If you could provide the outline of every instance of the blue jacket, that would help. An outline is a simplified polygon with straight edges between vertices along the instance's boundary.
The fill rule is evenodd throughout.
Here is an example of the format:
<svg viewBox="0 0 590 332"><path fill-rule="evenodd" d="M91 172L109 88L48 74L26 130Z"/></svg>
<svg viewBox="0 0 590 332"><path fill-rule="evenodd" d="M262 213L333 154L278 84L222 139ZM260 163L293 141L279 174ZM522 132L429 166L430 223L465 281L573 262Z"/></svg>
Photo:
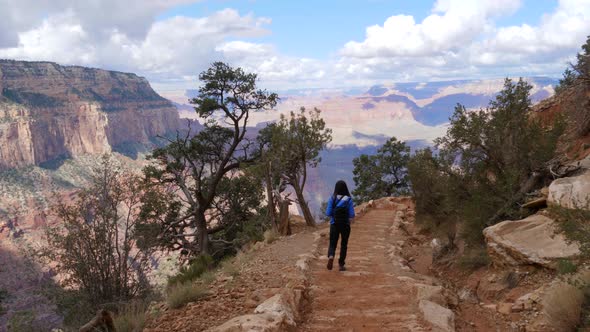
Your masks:
<svg viewBox="0 0 590 332"><path fill-rule="evenodd" d="M337 206L341 207L346 205L347 203L348 205L349 213L349 221L348 221L350 224L350 218L355 218L354 204L351 197L338 195L337 197L331 196L327 204L326 215L332 218L330 220L330 225L335 223L333 214L334 212L334 207L333 205L337 200L338 202Z"/></svg>

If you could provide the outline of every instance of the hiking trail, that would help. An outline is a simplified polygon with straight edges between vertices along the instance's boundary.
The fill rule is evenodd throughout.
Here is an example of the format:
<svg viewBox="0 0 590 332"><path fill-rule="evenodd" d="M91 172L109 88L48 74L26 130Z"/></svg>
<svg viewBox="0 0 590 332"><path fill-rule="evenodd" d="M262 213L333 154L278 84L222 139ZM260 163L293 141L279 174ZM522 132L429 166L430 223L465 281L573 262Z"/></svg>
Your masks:
<svg viewBox="0 0 590 332"><path fill-rule="evenodd" d="M423 277L414 273L396 259L395 245L403 243L403 236L395 236L405 214L398 209L382 209L372 209L353 222L348 248L346 265L347 271L339 272L337 262L340 246L337 248L334 267L331 271L326 269L327 259L326 255L328 244L327 237L320 242L319 257L311 265L311 307L308 314L299 330L304 331L432 331L432 326L421 318L418 295L419 291L415 284ZM419 283L421 286L434 287Z"/></svg>

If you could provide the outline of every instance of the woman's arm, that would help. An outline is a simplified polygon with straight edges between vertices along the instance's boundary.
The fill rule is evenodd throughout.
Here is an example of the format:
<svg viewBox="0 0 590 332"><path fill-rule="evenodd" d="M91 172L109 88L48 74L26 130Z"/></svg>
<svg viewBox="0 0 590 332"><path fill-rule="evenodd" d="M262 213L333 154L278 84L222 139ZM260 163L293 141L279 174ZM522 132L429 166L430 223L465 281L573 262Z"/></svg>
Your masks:
<svg viewBox="0 0 590 332"><path fill-rule="evenodd" d="M326 216L331 217L332 217L333 211L333 199L331 196L327 203L327 207L325 212Z"/></svg>
<svg viewBox="0 0 590 332"><path fill-rule="evenodd" d="M349 203L349 218L355 218L355 213L354 204L352 200L352 198Z"/></svg>

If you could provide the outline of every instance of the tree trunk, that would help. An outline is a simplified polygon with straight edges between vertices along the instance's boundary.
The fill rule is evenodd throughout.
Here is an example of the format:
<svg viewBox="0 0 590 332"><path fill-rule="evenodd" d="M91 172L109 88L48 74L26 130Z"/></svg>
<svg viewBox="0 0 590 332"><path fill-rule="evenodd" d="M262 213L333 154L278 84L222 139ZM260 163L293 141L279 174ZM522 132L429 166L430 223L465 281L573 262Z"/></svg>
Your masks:
<svg viewBox="0 0 590 332"><path fill-rule="evenodd" d="M271 223L274 230L278 232L278 226L276 212L275 208L274 197L272 187L271 173L270 167L272 166L268 162L265 173L266 191L267 195L268 207L267 205L268 215Z"/></svg>
<svg viewBox="0 0 590 332"><path fill-rule="evenodd" d="M287 235L291 235L291 229L289 219L289 211L288 206L289 208L290 202L287 200L280 200L279 203L279 228L278 230L280 235L286 236Z"/></svg>
<svg viewBox="0 0 590 332"><path fill-rule="evenodd" d="M199 254L204 255L209 254L209 236L207 228L207 224L204 211L198 211L197 218L197 229L199 245Z"/></svg>
<svg viewBox="0 0 590 332"><path fill-rule="evenodd" d="M307 226L315 227L317 225L316 224L310 211L306 201L305 201L303 193L297 181L293 181L293 187L295 191L297 198L298 201L304 216Z"/></svg>

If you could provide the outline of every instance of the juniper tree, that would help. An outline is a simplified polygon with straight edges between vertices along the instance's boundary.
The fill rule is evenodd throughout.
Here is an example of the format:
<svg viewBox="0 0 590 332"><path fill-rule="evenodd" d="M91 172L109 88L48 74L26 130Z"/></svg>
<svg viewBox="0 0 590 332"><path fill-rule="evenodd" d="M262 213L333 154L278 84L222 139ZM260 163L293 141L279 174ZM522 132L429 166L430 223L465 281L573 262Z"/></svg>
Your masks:
<svg viewBox="0 0 590 332"><path fill-rule="evenodd" d="M380 147L375 155L362 155L353 159L354 170L353 171L353 177L356 187L353 193L358 201L362 202L383 197L402 195L408 193L409 183L407 173L407 164L410 157L410 147L405 144L405 142L399 141L393 136L381 147Z"/></svg>
<svg viewBox="0 0 590 332"><path fill-rule="evenodd" d="M518 203L524 199L526 193L543 185L548 173L547 162L553 158L558 138L563 131L563 123L559 120L550 127L543 127L541 123L530 117L531 106L530 95L531 85L521 79L517 83L507 78L503 89L485 109L470 111L461 105L457 105L445 136L436 140L438 155L419 153L411 160L411 182L417 186L421 199L428 202L418 202L417 206L424 211L439 206L452 215L449 219L460 220L466 224L463 228L471 239L478 241L482 239L481 229L505 218L520 218ZM430 184L434 184L431 189L425 188Z"/></svg>
<svg viewBox="0 0 590 332"><path fill-rule="evenodd" d="M154 150L151 157L154 163L144 169L145 175L150 181L169 186L174 193L166 204L146 204L148 208L145 212L146 224L156 228L159 242L170 249L179 250L188 255L208 254L210 250L210 235L223 230L227 224L222 222L212 225L207 215L219 197L219 189L223 179L237 172L243 165L253 161L255 157L251 143L246 137L247 125L252 112L272 109L278 101L278 95L256 88L257 74L247 73L240 68L233 68L223 62L215 62L210 68L199 75L202 85L198 91L198 96L190 101L199 116L205 120L204 129L195 135L189 131L186 135L179 135L174 139L169 140L168 145Z"/></svg>
<svg viewBox="0 0 590 332"><path fill-rule="evenodd" d="M325 122L320 116L320 110L316 109L308 112L302 107L299 113L291 112L289 117L282 115L279 121L266 129L266 134L270 139L268 150L274 173L278 172L279 177L276 181L282 181L293 188L298 203L303 213L307 225L314 226L315 222L304 196L304 191L307 180L307 167L316 167L321 160L320 153L332 139L331 129L325 127Z"/></svg>

